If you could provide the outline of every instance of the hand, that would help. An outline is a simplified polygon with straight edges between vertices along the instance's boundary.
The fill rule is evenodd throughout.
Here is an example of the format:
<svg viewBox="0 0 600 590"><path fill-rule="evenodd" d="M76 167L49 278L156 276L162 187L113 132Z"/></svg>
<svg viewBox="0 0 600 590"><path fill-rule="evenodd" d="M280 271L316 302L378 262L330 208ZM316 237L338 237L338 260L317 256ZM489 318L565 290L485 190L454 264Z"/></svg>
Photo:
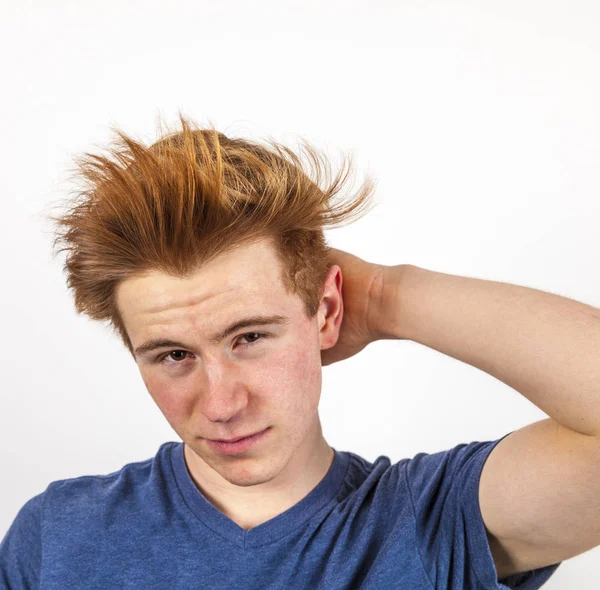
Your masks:
<svg viewBox="0 0 600 590"><path fill-rule="evenodd" d="M322 366L325 366L352 356L359 352L371 342L384 337L378 328L386 270L392 267L370 263L349 253L330 247L328 257L329 265L337 265L341 268L342 274L343 315L338 340L333 347L321 351Z"/></svg>

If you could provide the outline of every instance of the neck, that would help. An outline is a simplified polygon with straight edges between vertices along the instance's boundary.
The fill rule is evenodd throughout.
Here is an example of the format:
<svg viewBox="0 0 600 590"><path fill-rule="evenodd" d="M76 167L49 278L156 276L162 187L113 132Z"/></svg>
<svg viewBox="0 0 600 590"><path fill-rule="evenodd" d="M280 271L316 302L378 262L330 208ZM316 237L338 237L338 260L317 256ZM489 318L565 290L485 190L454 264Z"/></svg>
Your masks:
<svg viewBox="0 0 600 590"><path fill-rule="evenodd" d="M284 512L302 500L321 482L331 467L335 453L323 437L319 420L312 432L294 452L287 462L282 465L276 465L277 457L259 457L247 468L256 470L256 484L239 486L226 479L227 472L219 469L218 463L214 468L209 465L192 449L186 444L184 448L184 455L188 469L195 484L209 502L241 527L248 530L273 518Z"/></svg>

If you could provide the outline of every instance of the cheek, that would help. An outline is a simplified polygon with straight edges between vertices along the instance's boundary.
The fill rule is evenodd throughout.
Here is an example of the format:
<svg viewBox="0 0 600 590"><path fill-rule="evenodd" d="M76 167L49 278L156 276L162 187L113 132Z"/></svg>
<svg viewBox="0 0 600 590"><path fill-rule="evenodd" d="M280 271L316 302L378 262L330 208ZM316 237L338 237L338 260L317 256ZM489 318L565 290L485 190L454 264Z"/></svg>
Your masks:
<svg viewBox="0 0 600 590"><path fill-rule="evenodd" d="M273 357L262 367L260 381L263 385L263 390L271 393L273 402L281 407L283 411L313 408L318 402L320 396L322 380L320 353L319 348L304 346L290 347Z"/></svg>
<svg viewBox="0 0 600 590"><path fill-rule="evenodd" d="M146 387L152 398L160 410L172 426L182 420L187 414L191 413L194 403L193 396L187 395L182 389L182 385L173 385L174 382L158 378L154 376L147 376L144 380Z"/></svg>

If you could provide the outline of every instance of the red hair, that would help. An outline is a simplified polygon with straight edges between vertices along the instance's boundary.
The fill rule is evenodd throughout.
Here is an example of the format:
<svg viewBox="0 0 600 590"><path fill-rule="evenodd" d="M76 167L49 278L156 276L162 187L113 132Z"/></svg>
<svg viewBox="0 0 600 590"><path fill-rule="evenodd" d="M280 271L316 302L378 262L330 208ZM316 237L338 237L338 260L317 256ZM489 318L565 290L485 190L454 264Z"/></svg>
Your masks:
<svg viewBox="0 0 600 590"><path fill-rule="evenodd" d="M335 201L352 171L352 159L343 158L342 167L333 180L329 161L303 139L300 154L270 139L265 145L245 139L230 138L210 126L203 130L180 114L181 130L167 134L148 147L117 129L117 137L106 155L86 153L75 159L77 166L75 177L82 185L62 216L49 216L56 224L54 247L61 244L59 252L68 251L64 268L77 312L96 320L107 320L133 356L133 348L116 304L115 289L122 281L151 270L157 270L175 277L186 278L207 261L230 249L262 237L271 237L284 269L282 279L288 292L298 294L304 303L308 317L315 317L329 266L323 228L346 224L361 216L369 207L375 184L368 175L355 195ZM306 155L308 166L303 165L301 154Z"/></svg>

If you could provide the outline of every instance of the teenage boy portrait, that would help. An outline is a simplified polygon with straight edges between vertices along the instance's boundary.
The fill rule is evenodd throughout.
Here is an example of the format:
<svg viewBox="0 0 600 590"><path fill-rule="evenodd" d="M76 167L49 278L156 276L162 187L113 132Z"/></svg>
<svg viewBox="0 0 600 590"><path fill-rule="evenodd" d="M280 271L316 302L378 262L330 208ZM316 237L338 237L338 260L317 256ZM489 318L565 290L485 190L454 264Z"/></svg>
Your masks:
<svg viewBox="0 0 600 590"><path fill-rule="evenodd" d="M302 146L309 165L293 150L275 142L265 143L230 137L181 117L181 128L148 146L119 131L119 141L108 153L86 154L78 160L85 188L56 221L57 243L66 254L65 271L78 313L110 324L135 362L149 394L181 441L163 443L153 458L125 465L117 472L55 481L23 505L0 545L0 586L7 588L324 589L532 589L541 587L564 561L600 545L600 311L585 304L522 286L451 275L407 264L383 265L328 246L323 231L366 213L374 185L367 180L353 196L344 195L345 171L331 177L326 159L308 144ZM332 448L324 438L318 411L323 367L350 357L383 338L414 341L481 369L518 391L549 416L494 441L467 441L451 449L392 462L383 455L372 463L351 452Z"/></svg>

